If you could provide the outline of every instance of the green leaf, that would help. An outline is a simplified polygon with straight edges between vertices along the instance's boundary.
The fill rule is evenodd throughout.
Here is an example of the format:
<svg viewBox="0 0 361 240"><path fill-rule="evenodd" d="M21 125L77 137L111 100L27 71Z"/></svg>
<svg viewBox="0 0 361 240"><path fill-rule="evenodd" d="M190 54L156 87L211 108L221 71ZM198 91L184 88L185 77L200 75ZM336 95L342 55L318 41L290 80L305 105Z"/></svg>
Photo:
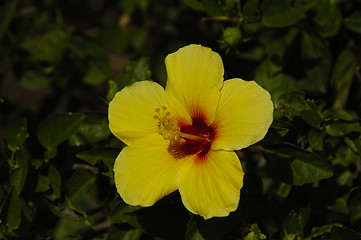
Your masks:
<svg viewBox="0 0 361 240"><path fill-rule="evenodd" d="M107 95L107 99L109 102L113 99L115 95L118 91L118 87L116 82L113 80L109 80L108 85L109 83L109 90Z"/></svg>
<svg viewBox="0 0 361 240"><path fill-rule="evenodd" d="M142 231L138 229L134 229L129 231L120 239L123 240L138 240L140 239L142 235Z"/></svg>
<svg viewBox="0 0 361 240"><path fill-rule="evenodd" d="M322 119L320 115L317 111L311 110L304 110L300 112L300 114L301 118L308 124L313 127L317 129L320 128L320 125L322 121Z"/></svg>
<svg viewBox="0 0 361 240"><path fill-rule="evenodd" d="M334 226L331 231L331 240L358 240L361 238L361 234L358 233L351 229L346 228L344 227L340 227Z"/></svg>
<svg viewBox="0 0 361 240"><path fill-rule="evenodd" d="M105 240L138 240L140 239L142 235L142 231L138 229L135 229L127 231L121 230L116 227L113 226L105 238Z"/></svg>
<svg viewBox="0 0 361 240"><path fill-rule="evenodd" d="M26 88L38 90L47 87L51 83L52 79L51 77L47 76L43 73L39 71L27 71L25 72L24 72L20 80L20 84Z"/></svg>
<svg viewBox="0 0 361 240"><path fill-rule="evenodd" d="M337 223L333 224L326 225L315 227L312 228L310 236L306 239L316 238L315 237L321 236L327 233L330 233L333 227L340 227L341 225Z"/></svg>
<svg viewBox="0 0 361 240"><path fill-rule="evenodd" d="M2 16L2 20L0 23L0 40L6 31L10 23L16 9L17 3L19 1L15 0L11 0L13 1L8 1L4 4L0 10L0 16Z"/></svg>
<svg viewBox="0 0 361 240"><path fill-rule="evenodd" d="M75 171L68 181L66 186L67 188L67 194L69 198L70 202L75 209L79 211L87 211L87 210L91 209L91 207L89 203L89 199L86 194L91 190L94 185L97 178L96 176L92 174L88 171L87 170L80 169L76 171Z"/></svg>
<svg viewBox="0 0 361 240"><path fill-rule="evenodd" d="M204 11L204 6L201 0L200 1L196 0L183 0L183 2L193 9L200 11Z"/></svg>
<svg viewBox="0 0 361 240"><path fill-rule="evenodd" d="M255 75L255 81L268 91L270 92L272 99L272 100L276 100L278 97L287 92L290 88L294 80L291 76L283 74L284 73L272 74L272 73L275 66L271 61L267 60L265 60L257 69Z"/></svg>
<svg viewBox="0 0 361 240"><path fill-rule="evenodd" d="M291 0L280 0L276 1L270 0L264 0L261 5L261 9L263 13L262 22L265 26L278 27L284 27L292 25L298 22L306 12L310 8L315 4L315 1L304 1L292 7L291 6Z"/></svg>
<svg viewBox="0 0 361 240"><path fill-rule="evenodd" d="M204 240L205 238L204 239L198 229L197 224L194 217L192 217L188 223L187 226L187 230L185 238L187 240Z"/></svg>
<svg viewBox="0 0 361 240"><path fill-rule="evenodd" d="M110 148L106 148L98 147L100 148L91 149L91 150L79 153L75 156L87 162L92 165L95 165L98 161L102 161L107 168L102 172L106 172L103 174L112 178L113 176L113 171L112 171L114 164L115 160L119 153L119 149Z"/></svg>
<svg viewBox="0 0 361 240"><path fill-rule="evenodd" d="M20 226L21 220L21 204L20 200L19 193L17 193L15 188L11 188L6 197L5 200L2 205L0 211L0 221L1 219L2 223L5 223L8 228L12 229L16 229Z"/></svg>
<svg viewBox="0 0 361 240"><path fill-rule="evenodd" d="M37 180L37 185L35 191L36 192L43 192L49 189L49 182L50 184L49 178L48 176L40 175L39 173Z"/></svg>
<svg viewBox="0 0 361 240"><path fill-rule="evenodd" d="M83 231L90 228L90 226L84 223L70 221L66 219L59 219L59 220L54 230L54 238L57 239L68 239L68 237L73 236L77 233L81 231Z"/></svg>
<svg viewBox="0 0 361 240"><path fill-rule="evenodd" d="M131 213L141 209L143 208L140 206L135 206L129 205L123 202L119 202L121 203L116 204L111 211L110 215L109 216L110 220L116 223L123 223L124 221L123 214L126 213Z"/></svg>
<svg viewBox="0 0 361 240"><path fill-rule="evenodd" d="M347 138L346 136L345 141L350 149L353 151L357 154L361 156L361 143L360 139L350 139L348 136Z"/></svg>
<svg viewBox="0 0 361 240"><path fill-rule="evenodd" d="M357 187L351 190L347 205L348 208L350 213L350 220L352 224L355 224L356 221L361 221L361 187Z"/></svg>
<svg viewBox="0 0 361 240"><path fill-rule="evenodd" d="M334 66L331 79L331 83L336 92L335 103L334 102L335 107L342 108L345 106L350 90L354 74L354 70L356 65L356 58L354 53L350 49L346 48L339 55Z"/></svg>
<svg viewBox="0 0 361 240"><path fill-rule="evenodd" d="M312 19L314 22L315 26L315 30L323 37L329 37L333 36L337 34L340 28L342 21L342 14L338 5L337 1L322 0L318 0L316 4L313 9L315 11L315 15Z"/></svg>
<svg viewBox="0 0 361 240"><path fill-rule="evenodd" d="M22 47L28 50L31 54L34 60L41 61L45 61L53 63L59 62L63 58L63 53L68 43L68 35L69 34L58 28L55 28L49 31L48 31L43 35L35 38L29 39L23 42Z"/></svg>
<svg viewBox="0 0 361 240"><path fill-rule="evenodd" d="M317 131L313 129L311 129L308 134L308 141L310 145L312 148L313 149L318 151L322 151L323 149L324 134Z"/></svg>
<svg viewBox="0 0 361 240"><path fill-rule="evenodd" d="M107 115L99 113L87 113L84 120L80 125L79 130L78 130L89 142L94 143L103 140L108 137L111 133L108 126L109 125Z"/></svg>
<svg viewBox="0 0 361 240"><path fill-rule="evenodd" d="M125 73L122 73L117 76L114 80L117 84L119 90L123 89L126 86L130 85L135 82L139 81L150 80L150 77L151 73L149 69L149 64L147 58L142 58L137 61L133 61L129 63L127 65Z"/></svg>
<svg viewBox="0 0 361 240"><path fill-rule="evenodd" d="M12 151L16 151L25 141L28 137L29 136L27 130L27 121L25 117L11 122L4 128L3 138L8 142L8 148Z"/></svg>
<svg viewBox="0 0 361 240"><path fill-rule="evenodd" d="M324 41L320 38L312 34L309 34L305 32L303 32L301 42L302 52L302 56L306 59L308 60L313 59L320 59L327 54L327 47Z"/></svg>
<svg viewBox="0 0 361 240"><path fill-rule="evenodd" d="M286 135L289 130L288 128L283 127L271 126L268 131L265 137L262 141L262 143L270 143L268 144L274 143L279 141Z"/></svg>
<svg viewBox="0 0 361 240"><path fill-rule="evenodd" d="M318 89L321 93L325 93L328 81L331 68L331 54L329 49L325 42L321 39L311 34L304 32L301 40L302 52L302 59L305 70L307 75L310 80L307 89L311 91L313 89Z"/></svg>
<svg viewBox="0 0 361 240"><path fill-rule="evenodd" d="M344 23L345 27L354 32L361 34L361 11L356 11L349 16L344 19Z"/></svg>
<svg viewBox="0 0 361 240"><path fill-rule="evenodd" d="M333 171L331 167L321 158L317 155L311 152L302 149L294 145L290 144L282 143L284 144L276 144L265 146L267 152L272 153L266 157L271 161L269 163L270 171L274 177L285 183L290 184L297 185L301 185L323 179L329 178L333 175Z"/></svg>
<svg viewBox="0 0 361 240"><path fill-rule="evenodd" d="M255 21L259 19L260 17L260 11L258 7L259 3L259 0L249 0L244 3L242 9L243 14L247 19L249 21Z"/></svg>
<svg viewBox="0 0 361 240"><path fill-rule="evenodd" d="M15 156L16 166L14 171L12 172L11 173L10 180L10 184L14 187L15 191L16 192L20 195L21 192L25 183L28 171L28 162L25 155L21 152L17 152Z"/></svg>
<svg viewBox="0 0 361 240"><path fill-rule="evenodd" d="M49 200L45 201L45 202L50 211L56 216L57 216L61 219L69 220L69 221L82 223L86 221L85 217L77 212L76 212L70 208L66 202L64 204L58 205L60 204L55 204Z"/></svg>
<svg viewBox="0 0 361 240"><path fill-rule="evenodd" d="M332 136L343 136L356 131L359 132L361 131L360 125L359 122L344 121L340 120L335 120L326 126L326 130L329 135Z"/></svg>
<svg viewBox="0 0 361 240"><path fill-rule="evenodd" d="M89 69L83 80L84 82L85 83L93 85L99 84L101 83L108 78L110 70L110 69L109 65L107 61L101 60L103 61L96 61L90 62L89 67Z"/></svg>
<svg viewBox="0 0 361 240"><path fill-rule="evenodd" d="M58 113L45 118L39 125L37 131L37 136L42 146L48 149L52 149L62 142L68 139L71 135L75 134L78 130L86 115L79 113Z"/></svg>
<svg viewBox="0 0 361 240"><path fill-rule="evenodd" d="M282 240L293 240L296 238L298 239L303 237L303 228L300 217L295 212L291 212L284 222L283 221L281 232Z"/></svg>
<svg viewBox="0 0 361 240"><path fill-rule="evenodd" d="M246 227L243 230L243 232L245 236L242 240L262 240L267 238L266 235L263 234L259 228L257 223Z"/></svg>
<svg viewBox="0 0 361 240"><path fill-rule="evenodd" d="M59 172L56 168L51 165L50 164L49 169L48 175L50 186L52 187L54 196L57 199L59 199L61 195L61 176Z"/></svg>
<svg viewBox="0 0 361 240"><path fill-rule="evenodd" d="M223 11L222 6L219 5L220 1L216 0L202 0L204 8L204 10L208 15L213 16L222 16L224 15Z"/></svg>

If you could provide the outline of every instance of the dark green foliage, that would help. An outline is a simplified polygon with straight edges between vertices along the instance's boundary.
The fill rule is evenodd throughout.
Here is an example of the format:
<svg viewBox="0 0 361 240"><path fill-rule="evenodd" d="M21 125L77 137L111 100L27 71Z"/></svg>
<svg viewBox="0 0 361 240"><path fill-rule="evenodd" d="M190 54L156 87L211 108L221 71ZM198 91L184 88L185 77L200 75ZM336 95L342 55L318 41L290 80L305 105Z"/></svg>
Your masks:
<svg viewBox="0 0 361 240"><path fill-rule="evenodd" d="M194 240L213 239L351 240L361 239L361 53L361 0L196 0L168 1L164 0L80 1L14 1L0 2L0 239L103 239L107 240L180 239ZM164 59L166 55L190 43L196 43L210 47L221 55L224 62L226 79L237 77L255 81L271 93L275 108L273 122L265 138L255 145L237 152L245 172L245 178L238 209L227 217L207 220L187 212L182 203L178 192L172 193L150 208L126 205L116 192L113 177L113 164L124 144L113 136L108 128L107 105L119 90L137 81L152 80L166 86Z"/></svg>

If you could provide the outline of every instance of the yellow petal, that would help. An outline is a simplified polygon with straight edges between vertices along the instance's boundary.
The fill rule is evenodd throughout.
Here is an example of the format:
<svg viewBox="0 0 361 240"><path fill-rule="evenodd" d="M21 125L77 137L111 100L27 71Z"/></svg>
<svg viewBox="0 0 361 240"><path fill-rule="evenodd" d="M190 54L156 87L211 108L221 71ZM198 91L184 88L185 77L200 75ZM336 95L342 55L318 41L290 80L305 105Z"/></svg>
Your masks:
<svg viewBox="0 0 361 240"><path fill-rule="evenodd" d="M170 142L164 140L162 136L155 134L153 134L135 142L129 146L125 147L120 153L115 162L114 169L114 180L118 192L125 202L131 205L150 206L163 197L169 194L177 189L177 185L176 180L179 167L182 162L180 160L176 160L169 154L167 149Z"/></svg>
<svg viewBox="0 0 361 240"><path fill-rule="evenodd" d="M273 104L269 93L253 81L246 81L239 79L232 79L224 82L224 85L221 91L221 95L216 115L213 124L215 131L215 138L212 144L212 149L234 150L244 148L257 142L263 138L267 132L269 127L273 120Z"/></svg>
<svg viewBox="0 0 361 240"><path fill-rule="evenodd" d="M221 217L228 216L230 212L235 211L238 205L240 196L240 190L243 185L243 178L244 174L239 160L235 152L221 151L223 150L217 151L210 150L207 154L204 159L200 159L196 155L188 159L181 167L179 173L179 189L183 203L190 212L201 215L205 220L213 217Z"/></svg>
<svg viewBox="0 0 361 240"><path fill-rule="evenodd" d="M161 108L164 104L164 89L157 83L149 81L140 81L142 82L137 82L123 89L117 93L109 104L109 126L112 133L117 137L128 145L138 139L152 133L158 132L158 121L154 117L156 108Z"/></svg>
<svg viewBox="0 0 361 240"><path fill-rule="evenodd" d="M168 104L171 109L182 118L185 117L184 109L186 109L190 117L199 117L199 115L204 118L207 124L211 123L214 117L217 105L219 100L220 90L223 84L223 76L224 72L222 60L219 55L208 48L193 44L185 47L181 48L176 52L168 55L165 60L167 71L167 78L166 93L171 98L177 99L179 103L178 105L176 101L170 100ZM183 104L183 107L178 106Z"/></svg>

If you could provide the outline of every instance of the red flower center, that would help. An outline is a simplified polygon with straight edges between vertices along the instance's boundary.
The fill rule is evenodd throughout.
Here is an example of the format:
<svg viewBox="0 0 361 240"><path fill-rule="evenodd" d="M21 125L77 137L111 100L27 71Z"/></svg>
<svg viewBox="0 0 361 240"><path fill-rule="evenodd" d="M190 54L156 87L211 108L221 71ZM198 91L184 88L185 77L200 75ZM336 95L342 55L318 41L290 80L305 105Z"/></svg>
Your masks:
<svg viewBox="0 0 361 240"><path fill-rule="evenodd" d="M179 141L175 141L170 143L168 151L176 158L182 158L188 155L192 155L197 154L201 159L207 154L211 147L212 141L214 138L214 130L212 126L207 126L203 118L198 117L192 119L192 125L184 125L180 124L179 132L178 136L183 140Z"/></svg>

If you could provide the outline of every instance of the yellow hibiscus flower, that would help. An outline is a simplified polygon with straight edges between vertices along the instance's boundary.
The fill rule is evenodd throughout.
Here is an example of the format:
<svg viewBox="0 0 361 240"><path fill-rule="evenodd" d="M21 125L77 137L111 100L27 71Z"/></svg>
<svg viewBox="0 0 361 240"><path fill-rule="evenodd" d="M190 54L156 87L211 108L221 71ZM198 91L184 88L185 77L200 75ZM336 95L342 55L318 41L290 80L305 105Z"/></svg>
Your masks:
<svg viewBox="0 0 361 240"><path fill-rule="evenodd" d="M113 134L128 145L120 153L115 162L114 169L115 185L122 199L130 205L151 206L160 199L178 189L185 207L192 213L201 215L204 219L227 216L238 207L244 174L240 162L234 150L239 150L257 142L264 137L273 119L273 104L269 93L254 82L237 79L223 80L224 69L220 56L208 48L198 45L189 45L167 56L165 60L168 78L165 90L157 83L150 81L137 82L119 91L109 105L109 127Z"/></svg>

